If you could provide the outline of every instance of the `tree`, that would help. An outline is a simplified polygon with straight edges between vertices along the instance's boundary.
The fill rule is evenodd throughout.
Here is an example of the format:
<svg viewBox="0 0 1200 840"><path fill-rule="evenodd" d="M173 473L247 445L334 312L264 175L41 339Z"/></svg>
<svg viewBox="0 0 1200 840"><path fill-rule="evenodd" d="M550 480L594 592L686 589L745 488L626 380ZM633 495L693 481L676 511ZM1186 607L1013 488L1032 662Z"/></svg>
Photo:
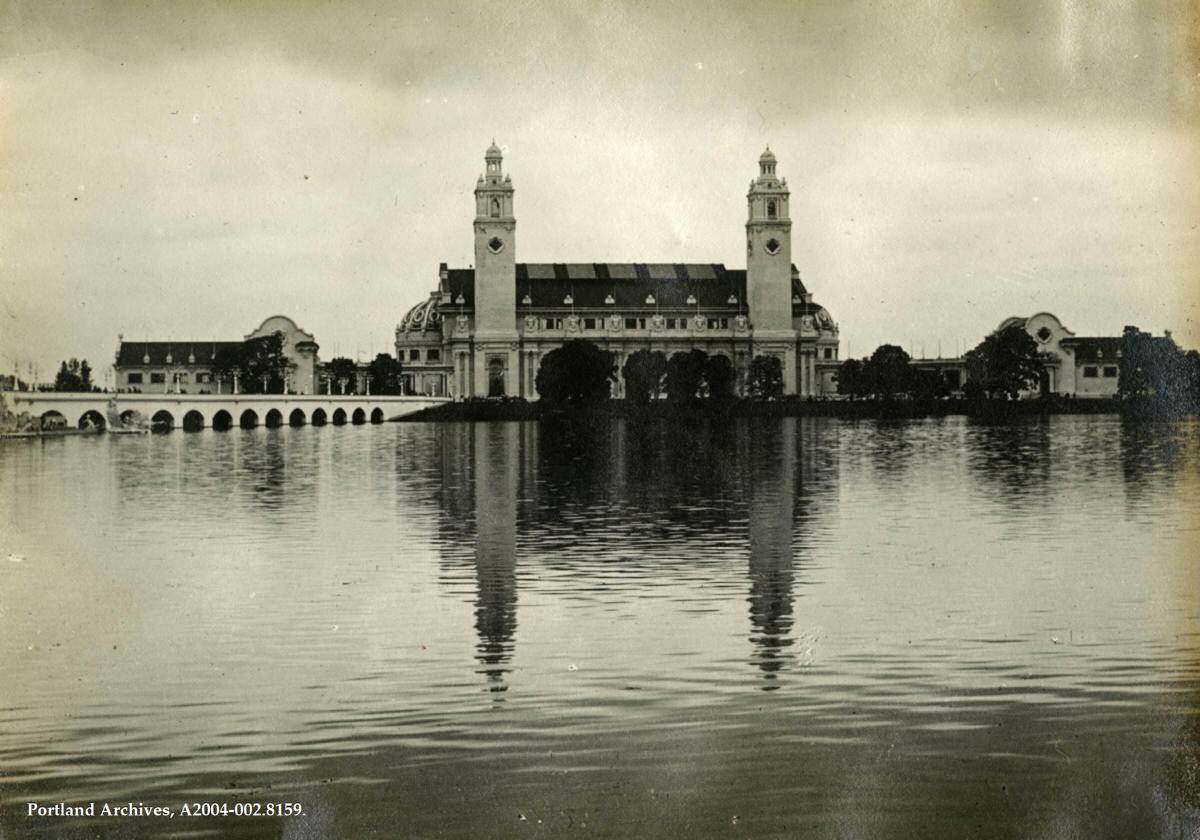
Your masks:
<svg viewBox="0 0 1200 840"><path fill-rule="evenodd" d="M242 376L242 390L246 393L282 393L291 364L283 352L284 339L282 332L278 331L270 335L253 338L242 343L239 364Z"/></svg>
<svg viewBox="0 0 1200 840"><path fill-rule="evenodd" d="M710 399L723 402L733 399L737 374L730 359L722 354L716 354L708 357L704 369L704 378L707 394Z"/></svg>
<svg viewBox="0 0 1200 840"><path fill-rule="evenodd" d="M677 352L668 359L666 367L665 384L668 399L673 402L690 402L702 396L706 366L709 356L703 351L694 348L693 350Z"/></svg>
<svg viewBox="0 0 1200 840"><path fill-rule="evenodd" d="M357 381L357 364L351 359L344 357L335 357L328 362L326 369L332 383L336 385L335 393L346 394L346 393L355 394Z"/></svg>
<svg viewBox="0 0 1200 840"><path fill-rule="evenodd" d="M1119 369L1118 392L1123 399L1154 397L1164 406L1179 411L1195 411L1200 405L1200 355L1195 350L1184 353L1169 335L1155 337L1132 326L1127 326L1123 334Z"/></svg>
<svg viewBox="0 0 1200 840"><path fill-rule="evenodd" d="M91 375L91 369L86 360L81 361L72 357L69 361L63 361L56 376L53 390L63 392L87 392L92 390Z"/></svg>
<svg viewBox="0 0 1200 840"><path fill-rule="evenodd" d="M1014 400L1023 391L1031 389L1038 383L1044 367L1036 341L1019 325L1013 325L987 336L980 344L964 355L968 376L979 383L987 395L1003 394Z"/></svg>
<svg viewBox="0 0 1200 840"><path fill-rule="evenodd" d="M851 358L843 361L839 367L837 383L838 387L838 393L853 399L869 395L870 389L865 373L866 361Z"/></svg>
<svg viewBox="0 0 1200 840"><path fill-rule="evenodd" d="M387 353L379 353L370 364L367 373L371 393L382 395L397 395L402 393L402 385L401 381L402 365L397 359Z"/></svg>
<svg viewBox="0 0 1200 840"><path fill-rule="evenodd" d="M576 404L600 402L609 399L611 395L611 382L616 378L612 354L599 348L595 343L585 340L577 339L565 342L562 346L551 351L543 358L535 380L536 389L543 400L553 403Z"/></svg>
<svg viewBox="0 0 1200 840"><path fill-rule="evenodd" d="M912 392L914 385L913 371L910 364L911 359L908 353L896 345L885 344L878 347L865 363L864 377L872 394L881 399L889 400L900 394L907 394Z"/></svg>
<svg viewBox="0 0 1200 840"><path fill-rule="evenodd" d="M240 380L242 359L241 344L236 345L223 345L216 350L211 365L211 371L215 379L219 381L226 381L230 383L230 393L233 393L233 382L235 375L239 377L238 388L240 392L242 383Z"/></svg>
<svg viewBox="0 0 1200 840"><path fill-rule="evenodd" d="M667 360L664 354L658 351L638 350L631 354L622 368L625 385L626 399L633 403L644 404L653 399L657 399L661 392L663 379L666 372Z"/></svg>
<svg viewBox="0 0 1200 840"><path fill-rule="evenodd" d="M776 356L758 355L754 357L751 363L748 378L748 390L751 398L766 400L777 399L783 394L783 384L782 361Z"/></svg>

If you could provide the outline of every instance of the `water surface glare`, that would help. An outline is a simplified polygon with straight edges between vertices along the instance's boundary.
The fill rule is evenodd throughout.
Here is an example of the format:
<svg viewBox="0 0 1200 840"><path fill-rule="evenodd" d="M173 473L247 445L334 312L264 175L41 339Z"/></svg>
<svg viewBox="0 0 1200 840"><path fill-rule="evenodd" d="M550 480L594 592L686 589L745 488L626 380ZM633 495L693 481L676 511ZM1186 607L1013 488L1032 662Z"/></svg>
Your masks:
<svg viewBox="0 0 1200 840"><path fill-rule="evenodd" d="M0 837L603 837L607 838L1200 837L1200 424L1128 425L1115 416L1062 416L998 426L962 418L891 423L813 418L698 422L692 426L616 421L593 426L509 423L300 428L0 442ZM26 818L28 803L302 802L300 817L165 819Z"/></svg>

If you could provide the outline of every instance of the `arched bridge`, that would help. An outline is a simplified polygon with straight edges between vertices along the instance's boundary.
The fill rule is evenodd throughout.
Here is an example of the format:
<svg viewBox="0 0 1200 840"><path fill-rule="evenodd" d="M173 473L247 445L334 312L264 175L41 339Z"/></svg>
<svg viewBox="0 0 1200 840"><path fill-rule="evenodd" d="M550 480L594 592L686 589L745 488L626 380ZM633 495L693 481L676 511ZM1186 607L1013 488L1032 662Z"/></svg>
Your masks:
<svg viewBox="0 0 1200 840"><path fill-rule="evenodd" d="M182 428L186 430L242 428L310 425L379 423L396 419L448 401L448 397L414 396L260 395L143 394L139 393L4 392L3 396L11 412L42 419L43 427L62 426L82 428L107 425L111 400L116 399L115 410L125 419L136 413L159 429Z"/></svg>

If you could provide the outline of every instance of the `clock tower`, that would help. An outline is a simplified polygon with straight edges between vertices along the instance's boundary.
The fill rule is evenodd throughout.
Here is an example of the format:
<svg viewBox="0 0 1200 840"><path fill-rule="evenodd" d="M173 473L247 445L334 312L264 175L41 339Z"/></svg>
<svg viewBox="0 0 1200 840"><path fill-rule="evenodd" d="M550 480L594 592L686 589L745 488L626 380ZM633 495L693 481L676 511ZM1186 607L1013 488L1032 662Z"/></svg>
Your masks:
<svg viewBox="0 0 1200 840"><path fill-rule="evenodd" d="M475 360L472 392L476 396L511 396L519 394L515 297L515 218L513 214L513 188L510 177L502 172L502 152L494 141L485 154L485 173L478 178L475 190L476 212L474 223L474 320Z"/></svg>
<svg viewBox="0 0 1200 840"><path fill-rule="evenodd" d="M780 358L783 367L784 393L796 393L796 334L792 324L791 223L788 212L789 191L785 180L776 175L776 157L768 147L759 159L760 174L750 185L748 196L747 247L747 297L755 355L772 355Z"/></svg>

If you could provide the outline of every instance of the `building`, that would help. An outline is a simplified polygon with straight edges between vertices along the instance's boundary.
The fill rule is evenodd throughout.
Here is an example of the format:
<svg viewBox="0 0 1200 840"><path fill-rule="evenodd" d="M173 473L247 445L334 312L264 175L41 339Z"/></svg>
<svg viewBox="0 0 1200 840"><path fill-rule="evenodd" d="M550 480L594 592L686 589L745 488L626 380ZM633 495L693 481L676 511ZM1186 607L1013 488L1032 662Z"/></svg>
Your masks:
<svg viewBox="0 0 1200 840"><path fill-rule="evenodd" d="M757 355L773 355L782 361L785 393L812 396L835 393L839 330L829 312L815 302L791 260L790 194L785 180L776 174L776 157L768 148L759 159L759 176L749 184L746 269L730 269L723 264L669 263L518 263L513 182L503 171L501 150L493 144L485 153L485 170L475 185L474 267L440 267L437 288L407 313L396 329L396 356L405 366L405 385L414 392L460 398L517 396L536 400L535 378L543 356L570 339L588 339L614 354L619 372L613 395L624 396L620 368L631 353L645 349L671 354L694 349L729 357L743 386L750 361Z"/></svg>
<svg viewBox="0 0 1200 840"><path fill-rule="evenodd" d="M319 392L318 363L317 355L319 347L313 335L301 329L289 317L278 315L268 318L241 341L126 341L121 337L114 365L115 386L117 391L151 393L233 394L243 390L237 375L217 376L213 366L220 351L239 347L245 342L280 332L283 338L283 353L290 363L285 388L287 394L315 394Z"/></svg>
<svg viewBox="0 0 1200 840"><path fill-rule="evenodd" d="M1019 325L1038 342L1044 365L1039 388L1040 393L1067 395L1084 398L1115 397L1118 393L1119 365L1122 343L1122 337L1079 337L1064 326L1057 316L1047 312L1042 312L1030 317L1010 317L1001 322L996 331Z"/></svg>
<svg viewBox="0 0 1200 840"><path fill-rule="evenodd" d="M1107 398L1117 396L1121 350L1123 337L1081 337L1069 330L1055 314L1041 312L1029 317L1016 316L1003 319L994 332L999 332L1013 326L1020 326L1038 343L1043 368L1038 387L1027 392L1025 396L1048 395L1053 394L1082 398ZM939 376L955 391L968 379L965 358L957 358L913 359L911 365L918 370Z"/></svg>

